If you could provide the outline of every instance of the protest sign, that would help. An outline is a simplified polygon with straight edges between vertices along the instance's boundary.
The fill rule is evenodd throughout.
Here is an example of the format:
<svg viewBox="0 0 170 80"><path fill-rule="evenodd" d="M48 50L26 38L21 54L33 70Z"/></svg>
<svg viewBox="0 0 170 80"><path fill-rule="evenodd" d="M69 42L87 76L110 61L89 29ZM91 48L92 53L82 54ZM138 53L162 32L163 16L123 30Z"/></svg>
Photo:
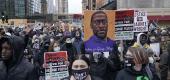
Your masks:
<svg viewBox="0 0 170 80"><path fill-rule="evenodd" d="M44 61L47 65L47 67L45 69L45 80L63 80L69 77L68 68L68 67L65 62L67 61L67 52L65 51L62 51L58 52L45 52L44 57Z"/></svg>
<svg viewBox="0 0 170 80"><path fill-rule="evenodd" d="M160 55L160 43L151 43L150 46L153 51L157 57L158 56Z"/></svg>
<svg viewBox="0 0 170 80"><path fill-rule="evenodd" d="M133 28L134 24L134 10L124 10L120 11L116 11L115 27L115 39L118 40L132 40L134 36Z"/></svg>
<svg viewBox="0 0 170 80"><path fill-rule="evenodd" d="M83 19L84 23L84 38L85 44L84 42L85 48L86 53L99 52L111 52L113 48L114 43L113 39L114 41L115 24L114 26L115 22L115 11L111 10L103 10L105 11L99 10L95 11L89 10L85 11L84 12L84 21Z"/></svg>
<svg viewBox="0 0 170 80"><path fill-rule="evenodd" d="M148 31L148 24L147 13L144 11L134 10L134 30L133 28L134 32L143 32Z"/></svg>

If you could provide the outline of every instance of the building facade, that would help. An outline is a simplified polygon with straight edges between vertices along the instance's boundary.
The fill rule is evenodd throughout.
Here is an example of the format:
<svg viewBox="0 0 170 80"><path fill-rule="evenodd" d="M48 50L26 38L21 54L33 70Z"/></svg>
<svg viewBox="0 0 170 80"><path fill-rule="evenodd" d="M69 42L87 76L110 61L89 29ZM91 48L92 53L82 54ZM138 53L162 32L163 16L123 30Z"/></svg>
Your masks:
<svg viewBox="0 0 170 80"><path fill-rule="evenodd" d="M42 5L42 0L26 0L26 16L33 16L39 14L43 13L42 12L41 8L42 9L41 7Z"/></svg>
<svg viewBox="0 0 170 80"><path fill-rule="evenodd" d="M6 16L7 14L8 18L25 18L25 17L26 13L25 15L26 11L25 8L26 10L25 5L25 0L0 0L0 9L1 13L4 12Z"/></svg>
<svg viewBox="0 0 170 80"><path fill-rule="evenodd" d="M117 6L116 4L117 4L116 0L83 0L82 3L82 9L85 10L99 10L103 9L110 10L115 10Z"/></svg>
<svg viewBox="0 0 170 80"><path fill-rule="evenodd" d="M50 14L68 14L68 0L47 0L47 13Z"/></svg>
<svg viewBox="0 0 170 80"><path fill-rule="evenodd" d="M119 10L124 9L134 9L147 11L148 15L148 19L151 23L153 21L157 23L158 25L158 27L165 27L170 26L170 22L169 24L170 18L170 0L117 0L117 7Z"/></svg>

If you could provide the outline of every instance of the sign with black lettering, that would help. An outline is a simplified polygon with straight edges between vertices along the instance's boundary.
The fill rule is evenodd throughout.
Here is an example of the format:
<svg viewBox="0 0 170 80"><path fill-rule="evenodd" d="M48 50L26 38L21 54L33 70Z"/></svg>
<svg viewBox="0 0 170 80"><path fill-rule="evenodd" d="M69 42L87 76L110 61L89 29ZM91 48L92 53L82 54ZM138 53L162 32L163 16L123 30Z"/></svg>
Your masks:
<svg viewBox="0 0 170 80"><path fill-rule="evenodd" d="M47 67L45 69L45 80L61 80L69 77L68 68L68 66L64 63L68 60L67 57L67 53L66 51L62 51L60 52L45 52L44 57L44 62L46 63Z"/></svg>
<svg viewBox="0 0 170 80"><path fill-rule="evenodd" d="M115 27L115 39L118 40L129 40L133 39L134 34L133 30L134 22L134 10L123 10L121 11L116 11Z"/></svg>
<svg viewBox="0 0 170 80"><path fill-rule="evenodd" d="M135 10L134 13L134 29L133 27L134 32L143 32L148 31L148 24L147 13L145 11L141 11Z"/></svg>

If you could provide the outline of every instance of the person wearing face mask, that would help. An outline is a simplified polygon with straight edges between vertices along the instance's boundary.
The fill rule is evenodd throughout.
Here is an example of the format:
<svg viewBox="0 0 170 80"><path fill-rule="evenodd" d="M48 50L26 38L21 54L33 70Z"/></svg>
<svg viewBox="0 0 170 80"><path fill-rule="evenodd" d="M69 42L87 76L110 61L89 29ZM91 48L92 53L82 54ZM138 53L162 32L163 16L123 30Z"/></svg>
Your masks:
<svg viewBox="0 0 170 80"><path fill-rule="evenodd" d="M76 49L72 43L71 37L65 37L64 39L65 43L61 46L61 51L67 51L68 59L68 60L71 64L73 61L73 60L77 54L77 53ZM71 67L70 65L69 67L69 71L70 71ZM69 73L70 73L71 72L69 72Z"/></svg>
<svg viewBox="0 0 170 80"><path fill-rule="evenodd" d="M41 79L39 80L43 79L44 80L45 79L44 75L45 77L45 69L43 68L44 60L44 52L49 52L50 40L45 40L40 50L40 54L39 52L38 55L35 61L35 65L39 68L37 70L39 74L38 74Z"/></svg>
<svg viewBox="0 0 170 80"><path fill-rule="evenodd" d="M73 43L73 44L75 47L77 51L77 53L81 53L81 46L83 43L83 41L81 37L81 32L77 30L75 33L75 37Z"/></svg>
<svg viewBox="0 0 170 80"><path fill-rule="evenodd" d="M60 51L61 48L60 47L59 41L53 41L55 42L50 44L52 45L49 46L49 51L52 52L56 52Z"/></svg>
<svg viewBox="0 0 170 80"><path fill-rule="evenodd" d="M154 70L148 65L149 61L147 53L145 50L146 49L140 48L138 48L130 47L127 52L125 58L127 59L125 59L127 63L128 63L126 68L125 68L119 72L116 78L116 80L128 80L126 79L131 80L160 80L158 76Z"/></svg>
<svg viewBox="0 0 170 80"><path fill-rule="evenodd" d="M84 55L78 55L75 59L72 64L71 71L71 73L70 80L102 80L102 79L97 77L90 74L90 62L88 58Z"/></svg>

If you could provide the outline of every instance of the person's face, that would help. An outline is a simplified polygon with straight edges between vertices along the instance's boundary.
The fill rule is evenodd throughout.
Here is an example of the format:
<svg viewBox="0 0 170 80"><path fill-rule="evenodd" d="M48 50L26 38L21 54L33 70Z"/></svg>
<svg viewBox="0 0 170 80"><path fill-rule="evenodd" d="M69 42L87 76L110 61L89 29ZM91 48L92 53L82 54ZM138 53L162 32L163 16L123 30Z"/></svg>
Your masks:
<svg viewBox="0 0 170 80"><path fill-rule="evenodd" d="M143 35L142 34L140 38L140 42L143 46L147 41L147 36Z"/></svg>
<svg viewBox="0 0 170 80"><path fill-rule="evenodd" d="M71 38L67 38L66 41L66 43L72 43Z"/></svg>
<svg viewBox="0 0 170 80"><path fill-rule="evenodd" d="M106 39L108 26L106 14L102 13L99 13L94 15L91 23L92 23L91 26L93 30L93 33L98 37L104 39L105 37Z"/></svg>
<svg viewBox="0 0 170 80"><path fill-rule="evenodd" d="M2 47L1 56L3 60L9 60L12 56L12 49L10 45L6 42L2 44Z"/></svg>
<svg viewBox="0 0 170 80"><path fill-rule="evenodd" d="M58 42L55 42L53 46L54 47L59 47L60 46Z"/></svg>
<svg viewBox="0 0 170 80"><path fill-rule="evenodd" d="M73 62L72 69L74 70L78 70L87 69L88 68L88 64L83 60L76 60Z"/></svg>
<svg viewBox="0 0 170 80"><path fill-rule="evenodd" d="M80 35L80 34L77 30L76 32L76 36L79 37Z"/></svg>
<svg viewBox="0 0 170 80"><path fill-rule="evenodd" d="M134 55L128 50L125 56L126 58L131 59L132 62L130 62L136 64L134 65L138 64L134 57Z"/></svg>

